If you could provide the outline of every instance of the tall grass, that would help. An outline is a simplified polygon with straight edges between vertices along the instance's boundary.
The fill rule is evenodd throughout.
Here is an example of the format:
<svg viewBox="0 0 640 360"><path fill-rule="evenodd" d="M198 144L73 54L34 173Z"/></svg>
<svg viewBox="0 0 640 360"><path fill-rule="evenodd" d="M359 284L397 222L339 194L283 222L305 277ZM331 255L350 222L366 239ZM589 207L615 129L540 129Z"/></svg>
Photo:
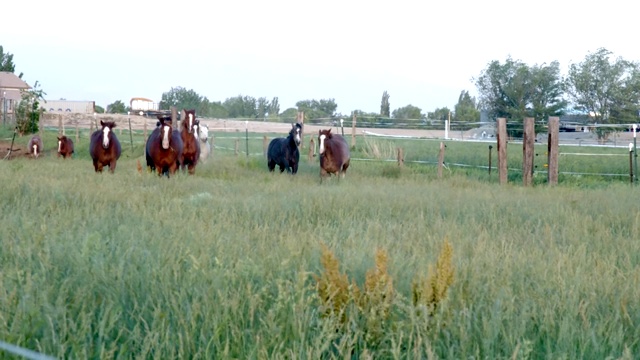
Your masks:
<svg viewBox="0 0 640 360"><path fill-rule="evenodd" d="M346 178L320 184L317 163L302 162L298 175L268 174L264 159L218 152L192 176L180 174L168 179L135 170L142 153L122 157L115 174L95 174L81 143L77 158L66 161L49 155L37 160L21 159L0 162L0 340L62 358L387 358L636 358L640 352L640 241L639 190L622 183L604 183L592 189L568 186L523 188L516 185L501 186L453 172L441 179L408 166L396 177L385 176L385 164L354 162ZM349 311L346 330L336 331L340 319L323 316L323 298L316 285L323 272L323 243L332 254L350 283L364 292L379 285L392 303L375 300L388 310ZM433 312L424 311L413 302L415 281L444 266L444 246L449 243L455 276ZM369 314L389 316L378 323Z"/></svg>

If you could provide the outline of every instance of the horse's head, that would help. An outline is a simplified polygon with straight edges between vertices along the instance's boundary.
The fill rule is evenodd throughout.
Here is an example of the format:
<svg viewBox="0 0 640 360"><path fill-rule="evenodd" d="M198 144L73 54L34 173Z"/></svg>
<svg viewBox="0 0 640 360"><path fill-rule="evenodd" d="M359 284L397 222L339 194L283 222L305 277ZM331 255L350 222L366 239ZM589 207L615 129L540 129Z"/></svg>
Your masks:
<svg viewBox="0 0 640 360"><path fill-rule="evenodd" d="M296 145L297 146L299 147L301 142L302 130L302 125L299 123L294 123L296 124L292 124L292 128L290 131L289 136L293 138Z"/></svg>
<svg viewBox="0 0 640 360"><path fill-rule="evenodd" d="M101 120L100 122L102 127L102 145L105 150L109 147L111 134L112 130L116 125L115 122L105 122Z"/></svg>
<svg viewBox="0 0 640 360"><path fill-rule="evenodd" d="M64 136L59 136L57 137L58 141L58 152L61 153L65 148L66 150L66 136L62 135Z"/></svg>
<svg viewBox="0 0 640 360"><path fill-rule="evenodd" d="M331 129L327 129L329 130L319 130L318 142L319 144L319 151L320 155L324 154L326 149L325 145L325 141L326 139L330 139L332 138Z"/></svg>
<svg viewBox="0 0 640 360"><path fill-rule="evenodd" d="M160 130L161 137L162 141L162 148L166 150L168 150L170 147L171 138L172 134L172 130L171 121L167 121L167 118L163 116L158 116L159 122L158 126L157 126Z"/></svg>
<svg viewBox="0 0 640 360"><path fill-rule="evenodd" d="M198 132L197 132L199 140L203 142L207 142L208 140L208 131L209 133L208 126L205 124L203 124L198 121Z"/></svg>
<svg viewBox="0 0 640 360"><path fill-rule="evenodd" d="M194 128L196 120L196 118L195 109L191 109L189 110L183 109L185 113L185 117L186 117L183 123L183 127L187 129L190 134L194 132Z"/></svg>

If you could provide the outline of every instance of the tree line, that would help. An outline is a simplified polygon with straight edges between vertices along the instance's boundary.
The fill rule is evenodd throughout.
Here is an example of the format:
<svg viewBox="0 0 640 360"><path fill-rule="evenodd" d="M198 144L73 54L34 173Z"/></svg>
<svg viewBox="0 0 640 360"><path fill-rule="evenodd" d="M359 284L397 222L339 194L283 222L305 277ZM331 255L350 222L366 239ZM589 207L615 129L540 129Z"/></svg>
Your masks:
<svg viewBox="0 0 640 360"><path fill-rule="evenodd" d="M628 123L635 122L640 114L640 63L614 56L609 50L602 48L586 55L583 61L570 65L564 77L558 61L530 65L510 57L502 62L493 60L472 80L478 93L478 98L471 96L468 90L462 90L453 109L444 107L425 112L421 108L410 104L391 110L390 94L384 90L380 103L380 111L375 113L352 109L350 114L338 113L335 99L310 99L297 101L294 107L282 110L277 96L271 99L239 95L220 101L213 101L191 89L177 86L163 93L159 105L160 110L167 110L172 107L194 109L203 117L256 119L274 121L295 119L299 111L304 112L305 120L320 119L336 119L355 115L382 121L413 120L450 120L454 122L469 123L480 121L480 112L485 112L489 119L505 117L512 121L520 121L525 117L534 117L538 123L544 123L549 116L558 116L568 113L586 114L592 122L602 124ZM34 110L45 94L36 82L34 88L27 92L21 106L22 117L33 123ZM5 53L0 45L0 70L14 72L13 54ZM112 113L125 113L130 110L123 101L118 100L103 109L98 106L96 111Z"/></svg>

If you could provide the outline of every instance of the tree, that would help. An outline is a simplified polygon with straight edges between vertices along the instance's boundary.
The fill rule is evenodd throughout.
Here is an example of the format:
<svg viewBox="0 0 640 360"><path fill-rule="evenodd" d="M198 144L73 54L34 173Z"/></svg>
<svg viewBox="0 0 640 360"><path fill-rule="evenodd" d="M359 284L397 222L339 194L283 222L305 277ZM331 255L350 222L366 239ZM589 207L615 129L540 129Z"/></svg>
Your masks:
<svg viewBox="0 0 640 360"><path fill-rule="evenodd" d="M451 112L447 107L443 107L445 108L436 108L434 111L427 114L427 118L433 120L442 120L440 121L448 120Z"/></svg>
<svg viewBox="0 0 640 360"><path fill-rule="evenodd" d="M22 97L16 109L16 123L18 131L21 135L35 133L39 131L39 121L40 117L39 102L43 100L46 93L41 89L39 89L39 84L37 80L31 90L22 90Z"/></svg>
<svg viewBox="0 0 640 360"><path fill-rule="evenodd" d="M390 117L390 106L389 99L390 97L386 89L383 93L381 102L381 106L380 115L384 117Z"/></svg>
<svg viewBox="0 0 640 360"><path fill-rule="evenodd" d="M257 117L257 118L261 119L264 121L268 114L269 105L269 101L264 97L261 97L257 99L256 107Z"/></svg>
<svg viewBox="0 0 640 360"><path fill-rule="evenodd" d="M127 112L128 110L124 103L120 100L118 100L113 103L108 105L107 108L107 113L119 114L123 114Z"/></svg>
<svg viewBox="0 0 640 360"><path fill-rule="evenodd" d="M229 118L249 118L254 119L258 117L257 105L257 101L254 97L238 95L237 97L228 98L223 102L223 106L227 109Z"/></svg>
<svg viewBox="0 0 640 360"><path fill-rule="evenodd" d="M206 103L207 107L207 108L203 113L204 116L215 118L227 118L229 117L229 113L227 109L223 106L221 102L217 101L218 102L208 102L208 99Z"/></svg>
<svg viewBox="0 0 640 360"><path fill-rule="evenodd" d="M306 100L298 101L296 104L297 109L304 112L305 120L314 119L330 118L334 118L338 115L336 113L337 105L334 99L323 99L319 100Z"/></svg>
<svg viewBox="0 0 640 360"><path fill-rule="evenodd" d="M272 118L278 117L280 112L280 108L279 101L278 97L274 97L270 103L269 104L267 112L269 117Z"/></svg>
<svg viewBox="0 0 640 360"><path fill-rule="evenodd" d="M105 113L105 109L102 107L98 105L95 105L94 108L95 112L98 113Z"/></svg>
<svg viewBox="0 0 640 360"><path fill-rule="evenodd" d="M619 58L612 61L611 57L612 53L604 48L600 48L594 53L588 54L583 61L577 64L571 64L566 81L566 90L576 108L590 114L594 121L598 123L614 123L629 118L635 119L639 105L638 88L640 81L638 64ZM601 136L605 136L606 130L602 129Z"/></svg>
<svg viewBox="0 0 640 360"><path fill-rule="evenodd" d="M408 104L410 105L396 109L392 113L392 118L397 119L423 119L426 117L422 113L421 109L415 106Z"/></svg>
<svg viewBox="0 0 640 360"><path fill-rule="evenodd" d="M475 98L470 96L468 91L464 90L460 93L458 101L454 108L454 113L453 120L457 122L474 122L479 121L480 117L480 112L477 107Z"/></svg>
<svg viewBox="0 0 640 360"><path fill-rule="evenodd" d="M0 45L0 71L2 71L14 73L15 71L15 66L13 62L13 54L7 53L5 55L4 51L3 46ZM22 78L22 74L18 77Z"/></svg>
<svg viewBox="0 0 640 360"><path fill-rule="evenodd" d="M188 90L182 87L172 87L170 91L163 93L158 107L162 110L169 110L173 106L180 110L183 109L194 109L199 110L204 98L198 94L192 89Z"/></svg>
<svg viewBox="0 0 640 360"><path fill-rule="evenodd" d="M564 98L564 86L562 78L560 74L560 66L558 61L554 61L547 65L535 65L530 68L531 76L531 87L529 100L532 111L532 115L537 123L546 123L549 116L559 116L567 106L567 102Z"/></svg>
<svg viewBox="0 0 640 360"><path fill-rule="evenodd" d="M511 120L507 125L507 130L511 136L521 137L523 131L523 127L514 123L523 121L524 117L534 117L538 122L545 121L550 115L560 115L566 103L563 99L563 82L560 75L558 62L554 61L549 65L535 65L531 67L518 60L513 60L509 56L503 65L498 61L493 61L483 70L478 78L474 79L479 93L480 101L480 108L486 110L492 118L503 117Z"/></svg>

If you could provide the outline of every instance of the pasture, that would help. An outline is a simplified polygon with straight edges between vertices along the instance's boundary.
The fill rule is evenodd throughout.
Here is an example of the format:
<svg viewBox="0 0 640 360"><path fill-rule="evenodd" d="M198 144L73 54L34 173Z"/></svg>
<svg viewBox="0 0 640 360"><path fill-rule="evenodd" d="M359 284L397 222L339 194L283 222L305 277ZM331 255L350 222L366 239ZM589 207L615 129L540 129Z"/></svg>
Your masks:
<svg viewBox="0 0 640 360"><path fill-rule="evenodd" d="M115 173L95 173L88 152L88 136L81 136L72 159L57 158L53 149L56 132L44 131L44 154L37 160L20 157L0 163L0 340L59 358L322 359L508 358L631 359L640 356L640 191L625 179L611 176L561 175L559 187L544 186L544 174L536 174L535 187L523 188L519 180L521 145L509 146L510 184L498 186L497 171L487 174L488 143L448 142L445 159L450 166L438 180L435 165L439 142L396 139L359 138L351 157L370 160L352 160L346 178L320 182L318 159L307 160L308 133L296 176L268 172L261 134L251 134L246 157L243 133L215 133L215 147L206 163L198 164L193 177L182 173L168 179L136 169L138 160L144 165L144 142L138 132L131 148L128 131L118 134L123 150ZM451 248L452 283L433 308L415 301L415 285L442 269L443 248ZM567 156L560 161L560 170L628 174L628 158ZM346 299L340 314L327 313L327 300L317 286L321 278L346 279L346 287L335 287L330 300ZM365 306L355 300L354 288L369 294L370 279L378 277L389 286ZM620 149L574 147L560 152L614 153ZM381 160L393 159L399 146L404 147L405 167ZM235 156L236 137L240 137L239 156ZM0 134L4 140L12 134L5 129ZM29 138L15 140L23 148ZM10 357L0 349L0 358Z"/></svg>

